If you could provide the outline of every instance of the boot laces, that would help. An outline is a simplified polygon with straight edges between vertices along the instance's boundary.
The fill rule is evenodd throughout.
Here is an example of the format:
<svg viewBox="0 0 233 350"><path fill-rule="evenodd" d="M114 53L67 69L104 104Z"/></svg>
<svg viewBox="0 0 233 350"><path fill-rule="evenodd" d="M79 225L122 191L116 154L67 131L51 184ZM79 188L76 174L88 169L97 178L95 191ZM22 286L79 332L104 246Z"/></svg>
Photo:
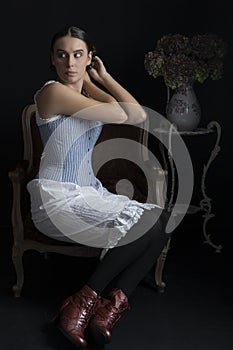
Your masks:
<svg viewBox="0 0 233 350"><path fill-rule="evenodd" d="M124 305L121 305L117 308L114 306L110 304L106 306L107 310L109 310L110 311L108 320L107 321L108 327L113 327L114 325L121 316L121 314L125 309Z"/></svg>
<svg viewBox="0 0 233 350"><path fill-rule="evenodd" d="M80 325L85 326L90 317L94 312L94 308L96 304L96 300L95 298L90 296L88 297L87 297L84 295L75 295L70 298L70 302L73 307L78 309L81 305L82 310L78 321Z"/></svg>

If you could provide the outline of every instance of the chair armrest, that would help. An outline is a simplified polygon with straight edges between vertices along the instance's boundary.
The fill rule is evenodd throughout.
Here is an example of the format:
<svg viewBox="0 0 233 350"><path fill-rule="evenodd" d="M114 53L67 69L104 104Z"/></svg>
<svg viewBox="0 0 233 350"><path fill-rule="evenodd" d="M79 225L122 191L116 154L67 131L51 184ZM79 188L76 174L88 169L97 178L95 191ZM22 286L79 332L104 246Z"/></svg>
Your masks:
<svg viewBox="0 0 233 350"><path fill-rule="evenodd" d="M19 183L26 178L27 170L29 163L27 160L20 161L22 162L17 163L14 169L9 171L8 174L9 177L12 183Z"/></svg>
<svg viewBox="0 0 233 350"><path fill-rule="evenodd" d="M149 191L148 196L150 201L162 207L164 207L165 203L165 199L166 189L165 185L166 185L167 172L168 171L161 168L156 164L150 160L146 160L145 163L146 166L149 171L148 170L149 174L150 187L152 191Z"/></svg>

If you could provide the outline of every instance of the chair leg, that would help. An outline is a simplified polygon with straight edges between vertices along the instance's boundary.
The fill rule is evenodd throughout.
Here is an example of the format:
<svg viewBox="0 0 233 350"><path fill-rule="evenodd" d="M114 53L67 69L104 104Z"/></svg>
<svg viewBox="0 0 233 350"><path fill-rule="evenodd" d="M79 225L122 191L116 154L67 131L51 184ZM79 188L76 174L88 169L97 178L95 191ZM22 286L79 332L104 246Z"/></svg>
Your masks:
<svg viewBox="0 0 233 350"><path fill-rule="evenodd" d="M158 289L158 292L163 293L165 289L166 285L166 284L162 279L162 277L164 266L169 248L171 239L169 239L157 261L155 268L155 279L156 285Z"/></svg>
<svg viewBox="0 0 233 350"><path fill-rule="evenodd" d="M12 251L12 258L16 273L17 282L16 283L13 287L13 292L15 297L20 297L24 281L24 276L23 259L23 255L24 251L19 245L15 244L14 245Z"/></svg>

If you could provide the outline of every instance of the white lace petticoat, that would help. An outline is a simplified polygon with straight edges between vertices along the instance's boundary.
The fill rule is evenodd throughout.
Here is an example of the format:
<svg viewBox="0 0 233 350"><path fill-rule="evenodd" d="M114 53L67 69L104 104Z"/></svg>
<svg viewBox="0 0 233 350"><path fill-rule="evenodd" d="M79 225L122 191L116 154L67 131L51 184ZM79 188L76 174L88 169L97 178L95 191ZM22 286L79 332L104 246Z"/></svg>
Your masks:
<svg viewBox="0 0 233 350"><path fill-rule="evenodd" d="M44 179L32 179L27 186L31 199L31 207L32 219L36 227L44 234L55 239L63 241L74 241L78 243L90 246L103 248L101 259L109 248L116 246L120 239L125 236L132 226L138 222L145 209L149 210L156 207L163 209L156 204L144 203L129 199L126 195L113 194L101 185L96 189L90 186L80 186L74 183L60 182Z"/></svg>

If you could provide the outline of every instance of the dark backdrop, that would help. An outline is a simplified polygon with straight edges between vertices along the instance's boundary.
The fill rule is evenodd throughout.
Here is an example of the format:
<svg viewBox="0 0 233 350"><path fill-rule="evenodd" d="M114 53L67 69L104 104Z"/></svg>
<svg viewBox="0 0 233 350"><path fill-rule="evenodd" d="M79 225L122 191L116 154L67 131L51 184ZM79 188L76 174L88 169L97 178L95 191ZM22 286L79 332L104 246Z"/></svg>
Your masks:
<svg viewBox="0 0 233 350"><path fill-rule="evenodd" d="M196 92L202 107L202 115L201 126L205 126L210 120L217 120L222 126L221 150L210 169L207 183L209 195L213 200L213 207L216 217L213 225L227 247L232 246L231 232L232 228L231 212L232 180L232 98L232 64L233 60L232 49L233 34L232 21L232 14L229 1L204 1L200 3L184 0L170 1L118 1L114 2L106 1L57 1L53 0L41 1L10 1L5 4L6 9L2 10L1 31L1 95L2 99L1 108L1 173L0 184L2 197L1 220L1 225L10 225L11 187L7 173L22 156L22 146L20 118L23 106L33 101L33 94L42 84L52 76L49 66L49 45L52 34L63 26L73 24L81 27L87 31L95 43L98 53L104 61L110 73L136 96L142 105L149 107L163 114L166 100L166 90L162 79L154 79L148 75L144 68L144 56L147 51L153 49L157 40L164 34L173 33L179 33L189 35L210 32L221 35L226 41L228 45L228 51L225 60L225 67L224 78L216 82L207 81L202 85L196 85ZM194 154L201 155L210 145L205 142L195 142Z"/></svg>

